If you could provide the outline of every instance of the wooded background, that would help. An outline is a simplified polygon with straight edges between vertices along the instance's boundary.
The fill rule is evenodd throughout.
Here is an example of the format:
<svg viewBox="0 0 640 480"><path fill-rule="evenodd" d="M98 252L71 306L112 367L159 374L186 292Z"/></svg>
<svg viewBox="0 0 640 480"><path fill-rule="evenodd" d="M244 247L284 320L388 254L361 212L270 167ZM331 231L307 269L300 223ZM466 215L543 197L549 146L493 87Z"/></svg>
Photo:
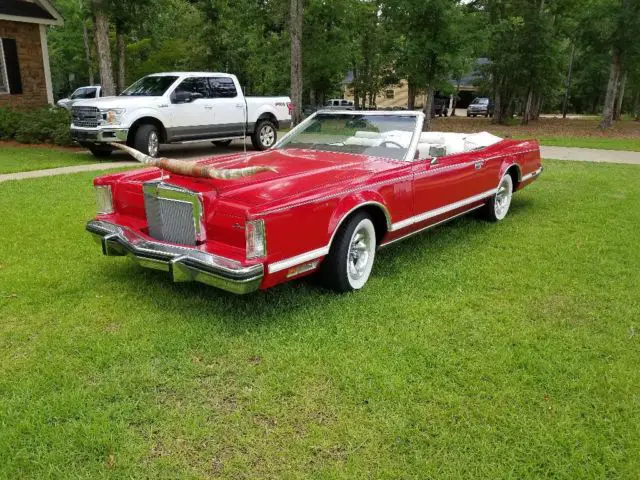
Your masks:
<svg viewBox="0 0 640 480"><path fill-rule="evenodd" d="M48 33L54 89L59 98L79 86L100 83L108 94L116 94L144 74L175 70L223 71L236 74L249 95L290 94L296 106L295 116L298 121L304 106L322 105L328 97L341 96L345 78L349 73L357 107L375 107L376 94L406 78L410 92L407 108L413 108L417 91L428 92L425 112L429 118L434 92L455 93L455 81L477 69L477 58L488 58L481 72L481 92L495 100L494 122L505 123L517 115L522 124L537 118L541 111L602 114L601 128L608 128L624 111L638 117L640 104L640 0L383 0L54 0L65 21L64 27L52 27Z"/></svg>

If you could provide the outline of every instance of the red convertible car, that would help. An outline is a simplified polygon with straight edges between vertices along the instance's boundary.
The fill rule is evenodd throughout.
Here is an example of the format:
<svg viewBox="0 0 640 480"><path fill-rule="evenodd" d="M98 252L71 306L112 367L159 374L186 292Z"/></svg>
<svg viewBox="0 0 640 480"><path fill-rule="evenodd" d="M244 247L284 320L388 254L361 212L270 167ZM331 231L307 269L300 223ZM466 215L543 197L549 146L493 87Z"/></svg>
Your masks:
<svg viewBox="0 0 640 480"><path fill-rule="evenodd" d="M477 209L482 209L490 221L500 221L507 215L514 192L533 182L543 170L537 141L502 139L485 132L475 134L422 132L423 114L416 112L319 111L300 124L268 151L218 156L194 162L150 158L125 146L137 159L154 167L102 176L94 180L98 203L98 215L86 227L101 245L104 255L128 255L144 267L167 271L175 282L198 281L235 293L247 293L315 273L325 285L341 293L362 288L368 280L379 248Z"/></svg>

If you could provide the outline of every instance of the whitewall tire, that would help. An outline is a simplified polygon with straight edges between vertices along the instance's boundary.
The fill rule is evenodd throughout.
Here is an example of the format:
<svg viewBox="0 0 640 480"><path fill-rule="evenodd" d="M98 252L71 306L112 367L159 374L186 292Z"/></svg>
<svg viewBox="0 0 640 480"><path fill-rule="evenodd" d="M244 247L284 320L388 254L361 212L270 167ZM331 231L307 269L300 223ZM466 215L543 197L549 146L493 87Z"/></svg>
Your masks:
<svg viewBox="0 0 640 480"><path fill-rule="evenodd" d="M502 178L495 193L486 205L486 216L491 221L498 222L505 218L509 210L512 199L514 186L512 176L507 172Z"/></svg>
<svg viewBox="0 0 640 480"><path fill-rule="evenodd" d="M375 227L370 217L364 211L356 214L342 224L335 237L328 254L323 261L319 274L321 282L328 288L340 292L346 292L361 289L368 282L374 263L377 244Z"/></svg>

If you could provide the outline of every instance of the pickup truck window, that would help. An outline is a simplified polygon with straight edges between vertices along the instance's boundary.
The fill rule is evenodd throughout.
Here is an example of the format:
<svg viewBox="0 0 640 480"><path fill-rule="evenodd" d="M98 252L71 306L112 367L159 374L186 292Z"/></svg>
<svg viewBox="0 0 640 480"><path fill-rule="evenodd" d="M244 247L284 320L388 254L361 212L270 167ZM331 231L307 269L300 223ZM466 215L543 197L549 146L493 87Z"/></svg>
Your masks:
<svg viewBox="0 0 640 480"><path fill-rule="evenodd" d="M195 98L212 98L212 93L210 88L206 77L193 77L184 79L176 88L174 92L185 92L193 94Z"/></svg>
<svg viewBox="0 0 640 480"><path fill-rule="evenodd" d="M162 96L178 77L174 76L148 76L142 78L129 87L120 94L122 96Z"/></svg>
<svg viewBox="0 0 640 480"><path fill-rule="evenodd" d="M80 88L73 92L73 93L70 97L70 99L88 99L95 98L96 89L95 88L91 88L83 87L84 88Z"/></svg>
<svg viewBox="0 0 640 480"><path fill-rule="evenodd" d="M212 91L212 98L233 98L237 96L237 91L234 83L232 79L227 77L211 77L207 80L209 80L210 87Z"/></svg>

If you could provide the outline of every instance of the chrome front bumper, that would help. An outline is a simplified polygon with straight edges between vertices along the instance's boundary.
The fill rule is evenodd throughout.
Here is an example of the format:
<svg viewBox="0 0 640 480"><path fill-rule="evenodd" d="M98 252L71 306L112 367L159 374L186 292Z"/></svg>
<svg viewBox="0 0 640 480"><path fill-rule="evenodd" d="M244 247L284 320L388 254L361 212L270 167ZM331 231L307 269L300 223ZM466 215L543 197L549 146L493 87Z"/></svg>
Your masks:
<svg viewBox="0 0 640 480"><path fill-rule="evenodd" d="M84 128L72 126L70 132L72 139L79 142L94 143L126 142L127 141L129 129L125 128Z"/></svg>
<svg viewBox="0 0 640 480"><path fill-rule="evenodd" d="M169 272L174 282L196 281L238 294L249 293L258 289L264 275L264 266L260 264L247 267L234 260L201 251L194 248L179 246L150 240L143 237L127 227L120 226L105 221L96 220L87 222L86 229L102 247L103 254L109 256L129 256L141 266Z"/></svg>

